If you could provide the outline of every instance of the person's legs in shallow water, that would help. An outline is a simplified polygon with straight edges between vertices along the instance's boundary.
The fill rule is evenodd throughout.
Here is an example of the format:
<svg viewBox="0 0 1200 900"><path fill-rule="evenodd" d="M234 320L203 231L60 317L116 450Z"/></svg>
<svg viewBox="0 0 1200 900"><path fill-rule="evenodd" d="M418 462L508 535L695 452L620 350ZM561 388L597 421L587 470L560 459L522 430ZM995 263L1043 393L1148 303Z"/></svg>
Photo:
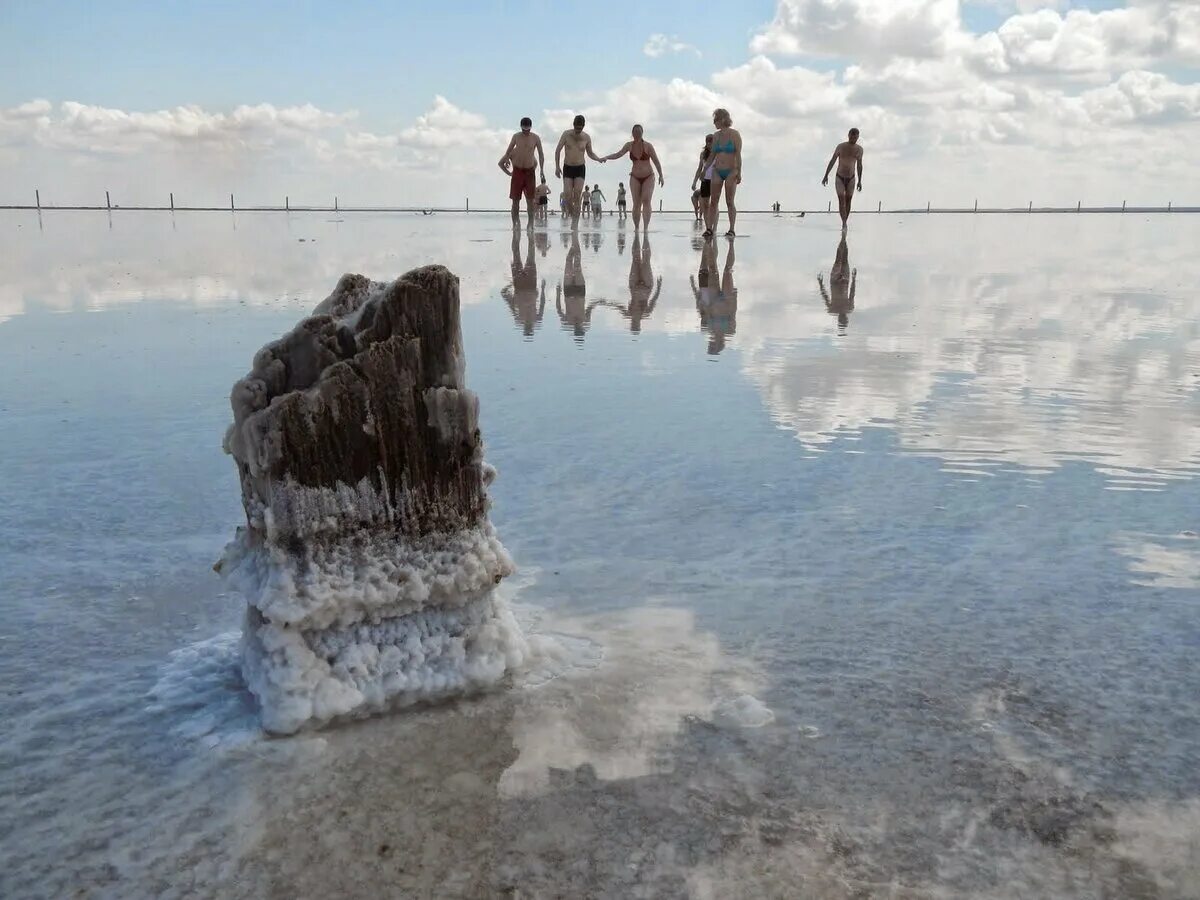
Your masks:
<svg viewBox="0 0 1200 900"><path fill-rule="evenodd" d="M630 193L633 210L632 214L635 227L635 231L640 227L641 215L641 196L643 188L642 181L636 178L630 178Z"/></svg>

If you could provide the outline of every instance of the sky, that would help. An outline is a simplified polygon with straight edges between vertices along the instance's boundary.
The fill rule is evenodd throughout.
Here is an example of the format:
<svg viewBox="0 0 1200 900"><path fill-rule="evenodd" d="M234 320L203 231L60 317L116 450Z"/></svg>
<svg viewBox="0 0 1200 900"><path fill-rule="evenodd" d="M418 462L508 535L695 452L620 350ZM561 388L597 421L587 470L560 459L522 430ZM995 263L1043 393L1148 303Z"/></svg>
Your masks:
<svg viewBox="0 0 1200 900"><path fill-rule="evenodd" d="M593 4L531 0L382 4L359 2L88 2L0 0L0 204L30 203L37 188L44 204L103 204L106 189L117 205L164 204L171 191L179 204L222 205L235 192L239 205L294 203L372 205L507 206L507 183L496 164L521 116L531 115L551 157L559 135L581 111L599 154L618 150L638 122L664 162L666 206L686 207L699 150L715 107L727 107L744 139L742 207L823 208L833 194L819 182L833 148L850 126L861 128L864 151L863 205L885 207L1071 205L1200 205L1195 145L1200 137L1200 0L745 0L711 15L682 0ZM616 181L628 179L628 161L589 165L588 179L614 197Z"/></svg>

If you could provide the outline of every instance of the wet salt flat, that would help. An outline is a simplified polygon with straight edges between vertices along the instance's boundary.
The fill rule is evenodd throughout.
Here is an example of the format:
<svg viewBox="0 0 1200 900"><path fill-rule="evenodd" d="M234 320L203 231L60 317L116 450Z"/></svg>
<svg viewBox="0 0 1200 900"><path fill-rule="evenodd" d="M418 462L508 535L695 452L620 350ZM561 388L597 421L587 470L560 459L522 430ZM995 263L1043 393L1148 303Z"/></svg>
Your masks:
<svg viewBox="0 0 1200 900"><path fill-rule="evenodd" d="M704 245L688 216L656 216L646 241L608 216L573 239L557 221L514 244L506 216L75 213L0 213L0 677L0 897L272 896L773 897L1194 897L1200 895L1200 312L1200 219L1189 216L859 216L841 249L835 217L742 217L737 241ZM499 469L491 517L521 571L503 587L524 627L555 651L498 693L284 739L263 738L236 670L243 603L210 570L243 515L234 465L221 451L230 388L260 346L292 327L350 270L384 280L431 261L460 274L469 385L480 394L487 459ZM853 282L830 277L840 251Z"/></svg>

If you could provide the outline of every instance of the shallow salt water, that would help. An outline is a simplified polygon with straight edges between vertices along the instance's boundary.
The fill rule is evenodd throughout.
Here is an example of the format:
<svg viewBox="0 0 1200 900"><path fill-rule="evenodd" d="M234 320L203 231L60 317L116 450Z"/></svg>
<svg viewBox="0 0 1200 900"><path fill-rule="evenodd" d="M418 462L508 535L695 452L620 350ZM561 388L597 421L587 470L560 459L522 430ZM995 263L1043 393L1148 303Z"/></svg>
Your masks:
<svg viewBox="0 0 1200 900"><path fill-rule="evenodd" d="M738 242L704 246L688 217L656 216L647 242L609 216L573 241L557 221L514 246L506 217L236 214L0 213L0 720L0 896L929 897L1200 897L1200 259L1200 218L1188 216L858 216L842 249L834 217L742 217ZM549 650L541 666L494 694L280 740L262 738L236 671L242 605L210 570L242 516L234 464L220 452L230 389L258 349L312 309L346 270L387 279L425 262L444 262L461 276L469 385L480 394L487 459L499 469L491 518L522 571L504 586L525 629ZM830 277L840 252L855 287Z"/></svg>

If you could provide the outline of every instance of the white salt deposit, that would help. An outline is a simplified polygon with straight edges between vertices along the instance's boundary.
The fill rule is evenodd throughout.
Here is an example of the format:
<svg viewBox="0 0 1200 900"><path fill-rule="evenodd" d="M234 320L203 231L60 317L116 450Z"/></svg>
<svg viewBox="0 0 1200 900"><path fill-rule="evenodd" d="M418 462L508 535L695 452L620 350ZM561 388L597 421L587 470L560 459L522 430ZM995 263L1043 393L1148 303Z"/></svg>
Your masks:
<svg viewBox="0 0 1200 900"><path fill-rule="evenodd" d="M216 568L267 620L296 629L343 627L412 613L428 607L450 607L468 604L485 596L500 579L514 572L514 564L489 523L455 534L408 538L361 531L334 541L311 541L291 551L257 539L253 532L240 528Z"/></svg>
<svg viewBox="0 0 1200 900"><path fill-rule="evenodd" d="M320 725L342 717L356 717L478 690L495 684L524 662L529 648L507 605L489 596L455 609L432 609L341 629L304 632L266 622L253 608L248 610L244 634L244 673L249 687L261 702L263 728L272 733L292 733L307 725Z"/></svg>
<svg viewBox="0 0 1200 900"><path fill-rule="evenodd" d="M757 698L749 694L743 694L735 698L719 703L715 710L716 720L720 723L745 728L759 728L775 720L775 713Z"/></svg>

